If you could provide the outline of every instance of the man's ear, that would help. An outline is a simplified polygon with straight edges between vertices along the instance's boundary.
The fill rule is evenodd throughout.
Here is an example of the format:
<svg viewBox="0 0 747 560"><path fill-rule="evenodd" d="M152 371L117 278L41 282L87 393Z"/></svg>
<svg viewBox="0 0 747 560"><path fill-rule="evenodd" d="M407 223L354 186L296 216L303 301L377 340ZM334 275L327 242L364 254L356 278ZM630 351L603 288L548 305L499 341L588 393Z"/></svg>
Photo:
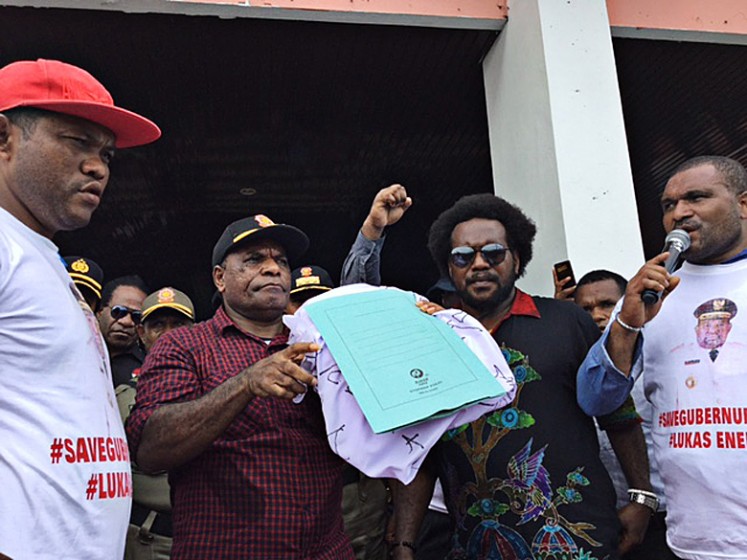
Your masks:
<svg viewBox="0 0 747 560"><path fill-rule="evenodd" d="M513 256L514 268L514 272L517 277L520 269L520 267L521 263L520 258L517 252L511 250L512 258Z"/></svg>
<svg viewBox="0 0 747 560"><path fill-rule="evenodd" d="M743 219L747 219L747 191L743 191L737 195L737 200L739 207L740 217Z"/></svg>
<svg viewBox="0 0 747 560"><path fill-rule="evenodd" d="M11 148L13 145L14 140L13 129L13 125L5 114L0 113L0 158L6 158L11 152Z"/></svg>
<svg viewBox="0 0 747 560"><path fill-rule="evenodd" d="M224 277L225 270L221 265L216 265L213 269L212 275L214 284L218 292L222 294L225 290L225 286Z"/></svg>
<svg viewBox="0 0 747 560"><path fill-rule="evenodd" d="M136 325L136 331L141 342L143 341L144 331L144 327L142 323L140 323Z"/></svg>

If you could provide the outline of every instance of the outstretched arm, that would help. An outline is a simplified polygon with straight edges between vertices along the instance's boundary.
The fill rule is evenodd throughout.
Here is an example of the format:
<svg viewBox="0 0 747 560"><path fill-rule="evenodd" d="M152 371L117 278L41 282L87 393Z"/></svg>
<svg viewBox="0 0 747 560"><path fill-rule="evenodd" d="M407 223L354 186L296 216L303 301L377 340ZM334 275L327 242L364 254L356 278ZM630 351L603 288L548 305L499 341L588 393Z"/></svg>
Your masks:
<svg viewBox="0 0 747 560"><path fill-rule="evenodd" d="M340 284L345 285L362 282L377 286L381 284L380 265L380 255L384 241L383 235L385 228L397 223L412 204L412 200L407 194L405 187L398 184L394 184L379 191L375 197L369 212L354 243L349 252L343 264Z"/></svg>
<svg viewBox="0 0 747 560"><path fill-rule="evenodd" d="M298 343L255 363L201 397L191 401L161 405L153 412L144 425L136 452L136 461L141 469L147 473L173 469L193 459L208 448L225 430L234 419L254 397L270 397L291 399L316 383L316 379L297 364L306 353L318 350L317 344Z"/></svg>
<svg viewBox="0 0 747 560"><path fill-rule="evenodd" d="M368 215L364 221L361 232L366 238L373 241L382 237L385 228L398 222L412 204L412 199L408 196L404 186L398 184L394 184L379 191L375 197Z"/></svg>

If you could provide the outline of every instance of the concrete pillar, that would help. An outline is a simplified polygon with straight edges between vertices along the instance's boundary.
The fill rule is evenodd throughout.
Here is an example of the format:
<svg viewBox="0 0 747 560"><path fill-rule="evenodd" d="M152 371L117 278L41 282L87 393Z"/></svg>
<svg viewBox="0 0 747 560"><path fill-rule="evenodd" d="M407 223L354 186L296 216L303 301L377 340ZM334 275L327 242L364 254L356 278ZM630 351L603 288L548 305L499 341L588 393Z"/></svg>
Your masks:
<svg viewBox="0 0 747 560"><path fill-rule="evenodd" d="M517 0L511 3L508 22L483 63L494 180L496 193L522 208L539 225L533 260L518 285L528 293L552 296L551 264L570 257L577 278L592 269L606 268L630 277L643 264L644 260L606 6L598 0Z"/></svg>

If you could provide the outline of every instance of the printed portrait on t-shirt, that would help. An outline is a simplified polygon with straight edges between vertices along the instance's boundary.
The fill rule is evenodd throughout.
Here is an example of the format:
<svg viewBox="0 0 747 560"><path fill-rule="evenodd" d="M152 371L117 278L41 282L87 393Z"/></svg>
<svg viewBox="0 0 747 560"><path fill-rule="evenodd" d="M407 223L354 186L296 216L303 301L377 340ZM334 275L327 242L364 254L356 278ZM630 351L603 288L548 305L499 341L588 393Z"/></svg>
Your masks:
<svg viewBox="0 0 747 560"><path fill-rule="evenodd" d="M736 303L726 298L716 298L707 301L698 306L693 313L697 321L695 328L697 342L700 347L709 351L710 360L715 362L719 354L719 350L726 342L732 327L731 320L737 313L738 309Z"/></svg>
<svg viewBox="0 0 747 560"><path fill-rule="evenodd" d="M692 312L694 323L690 341L678 346L671 353L680 372L677 379L677 392L679 405L693 404L705 398L717 405L730 403L736 396L742 394L738 386L742 383L741 378L747 371L747 346L729 338L734 326L734 319L738 313L738 306L733 300L724 297L708 299L696 306Z"/></svg>

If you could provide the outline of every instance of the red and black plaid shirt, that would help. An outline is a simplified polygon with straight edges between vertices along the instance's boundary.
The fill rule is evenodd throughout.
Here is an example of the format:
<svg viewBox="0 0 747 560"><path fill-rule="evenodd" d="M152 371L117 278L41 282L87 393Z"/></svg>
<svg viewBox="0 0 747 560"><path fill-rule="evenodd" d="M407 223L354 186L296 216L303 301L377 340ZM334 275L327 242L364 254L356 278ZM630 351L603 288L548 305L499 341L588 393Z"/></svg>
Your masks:
<svg viewBox="0 0 747 560"><path fill-rule="evenodd" d="M315 393L309 392L301 404L274 398L255 398L207 450L194 460L171 472L174 532L173 559L352 559L353 554L344 531L341 514L342 461L329 449L319 401ZM160 405L197 399L255 362L286 346L287 334L279 335L269 344L240 330L220 308L213 318L190 329L178 329L162 337L147 358L138 380L137 405L128 419L127 432L134 457L147 419Z"/></svg>

